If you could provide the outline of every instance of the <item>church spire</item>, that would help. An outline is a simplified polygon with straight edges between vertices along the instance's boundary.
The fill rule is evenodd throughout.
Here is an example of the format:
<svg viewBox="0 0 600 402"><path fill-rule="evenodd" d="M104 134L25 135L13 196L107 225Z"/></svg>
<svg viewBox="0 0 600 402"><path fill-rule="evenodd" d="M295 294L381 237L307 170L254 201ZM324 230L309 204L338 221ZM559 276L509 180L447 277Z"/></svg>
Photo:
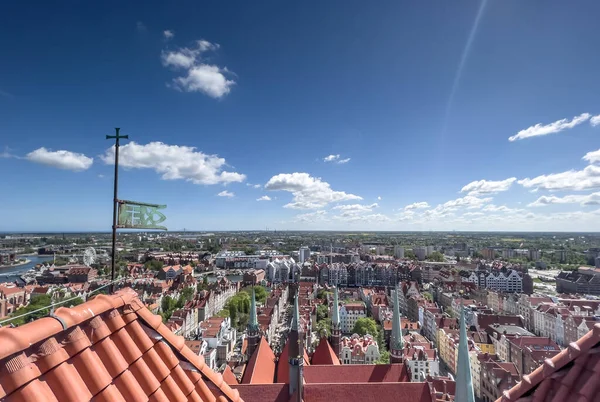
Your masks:
<svg viewBox="0 0 600 402"><path fill-rule="evenodd" d="M468 341L465 321L463 304L461 299L460 325L457 369L456 384L455 401L473 402L475 401L474 396L468 348Z"/></svg>
<svg viewBox="0 0 600 402"><path fill-rule="evenodd" d="M294 296L294 303L293 316L289 336L289 393L290 397L295 395L296 399L294 400L297 402L302 400L303 392L303 381L302 368L304 361L303 351L304 349L301 335L302 329L302 325L300 319L299 306L298 302L299 292Z"/></svg>
<svg viewBox="0 0 600 402"><path fill-rule="evenodd" d="M401 325L401 321L399 309L399 300L398 295L399 289L396 282L394 293L394 305L393 309L392 330L391 338L390 343L390 350L391 348L390 359L391 363L402 363L403 346L403 335Z"/></svg>
<svg viewBox="0 0 600 402"><path fill-rule="evenodd" d="M339 358L341 353L340 349L341 339L341 328L339 316L339 303L338 290L337 285L334 289L334 297L331 314L332 318L331 339L330 343L333 350L337 357Z"/></svg>
<svg viewBox="0 0 600 402"><path fill-rule="evenodd" d="M255 350L258 345L260 339L259 332L259 328L257 316L257 312L254 287L252 287L251 300L250 311L250 315L247 327L247 337L248 341L247 354L249 360Z"/></svg>

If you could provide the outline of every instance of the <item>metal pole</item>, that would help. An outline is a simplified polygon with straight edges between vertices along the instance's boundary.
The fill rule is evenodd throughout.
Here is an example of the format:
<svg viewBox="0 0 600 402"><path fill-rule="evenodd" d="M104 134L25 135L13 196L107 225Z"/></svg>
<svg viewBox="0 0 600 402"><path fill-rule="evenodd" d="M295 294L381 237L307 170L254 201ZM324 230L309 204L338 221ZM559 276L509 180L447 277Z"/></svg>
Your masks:
<svg viewBox="0 0 600 402"><path fill-rule="evenodd" d="M115 128L116 134L115 136L111 136L107 135L105 139L115 139L115 160L114 183L113 212L112 237L112 248L111 271L111 281L109 289L111 294L114 292L113 284L115 277L116 246L117 222L118 196L118 168L120 139L123 138L127 139L129 136L120 136L119 134L120 128Z"/></svg>

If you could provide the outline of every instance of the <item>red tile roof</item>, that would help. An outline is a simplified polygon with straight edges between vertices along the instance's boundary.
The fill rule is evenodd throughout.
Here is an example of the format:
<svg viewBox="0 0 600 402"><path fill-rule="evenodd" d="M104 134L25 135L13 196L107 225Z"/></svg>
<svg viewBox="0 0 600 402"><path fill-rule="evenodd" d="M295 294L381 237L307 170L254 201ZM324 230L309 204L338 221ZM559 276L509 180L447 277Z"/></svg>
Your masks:
<svg viewBox="0 0 600 402"><path fill-rule="evenodd" d="M225 369L223 373L223 378L225 382L229 385L237 385L238 381L231 368L229 365L226 365Z"/></svg>
<svg viewBox="0 0 600 402"><path fill-rule="evenodd" d="M277 372L276 383L289 383L289 346L290 338L288 338L280 355L277 364ZM306 366L310 365L308 355L306 349L304 349L304 365Z"/></svg>
<svg viewBox="0 0 600 402"><path fill-rule="evenodd" d="M324 383L314 384L306 384L304 388L304 401L315 402L350 401L373 402L432 402L431 392L427 383L407 383L387 383L383 384L371 383L358 383L328 384Z"/></svg>
<svg viewBox="0 0 600 402"><path fill-rule="evenodd" d="M406 382L410 380L404 364L370 365L366 364L364 365L313 365L303 368L304 379L306 383L360 383L373 382L377 383L384 382Z"/></svg>
<svg viewBox="0 0 600 402"><path fill-rule="evenodd" d="M312 357L311 364L316 365L340 365L339 359L331 347L327 339L322 337Z"/></svg>
<svg viewBox="0 0 600 402"><path fill-rule="evenodd" d="M243 384L270 384L274 383L275 367L275 355L263 336L261 338L257 347L247 364L241 382Z"/></svg>
<svg viewBox="0 0 600 402"><path fill-rule="evenodd" d="M275 383L277 384L245 384L232 387L238 391L239 391L240 397L247 401L284 402L288 402L290 401L288 384Z"/></svg>
<svg viewBox="0 0 600 402"><path fill-rule="evenodd" d="M52 315L15 328L0 328L0 400L13 401L82 401L91 399L95 401L155 401L216 400L209 387L226 400L241 401L237 392L224 383L222 376L211 370L205 363L203 357L196 354L186 347L183 337L177 336L168 330L159 316L152 314L143 304L132 289L126 288L110 296L100 295L85 303L72 308L61 307Z"/></svg>
<svg viewBox="0 0 600 402"><path fill-rule="evenodd" d="M496 402L511 402L525 400L533 400L537 402L564 401L598 401L600 389L600 344L600 323L594 325L593 329L577 341L572 343L564 350L550 359L546 359L543 364L530 374L524 376L518 384L509 390L504 392L502 397Z"/></svg>

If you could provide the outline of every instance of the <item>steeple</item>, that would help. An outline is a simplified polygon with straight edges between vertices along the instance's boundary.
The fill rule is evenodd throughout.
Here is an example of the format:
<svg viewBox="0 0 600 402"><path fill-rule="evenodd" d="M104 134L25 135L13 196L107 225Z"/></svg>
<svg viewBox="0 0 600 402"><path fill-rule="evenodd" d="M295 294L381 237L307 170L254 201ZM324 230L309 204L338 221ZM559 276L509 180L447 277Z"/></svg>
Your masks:
<svg viewBox="0 0 600 402"><path fill-rule="evenodd" d="M304 361L303 353L302 336L301 338L302 326L300 320L299 305L298 303L299 293L295 293L293 315L289 336L289 393L290 397L295 395L297 401L301 401L303 392L302 388L303 384L302 368Z"/></svg>
<svg viewBox="0 0 600 402"><path fill-rule="evenodd" d="M339 305L338 290L337 285L334 289L334 297L331 315L332 317L331 339L330 343L333 350L337 357L339 358L341 351L340 352L341 336L341 329L339 315Z"/></svg>
<svg viewBox="0 0 600 402"><path fill-rule="evenodd" d="M247 327L247 336L248 340L247 355L248 359L250 359L260 340L259 328L257 316L257 312L254 287L252 287L250 314L249 321Z"/></svg>
<svg viewBox="0 0 600 402"><path fill-rule="evenodd" d="M473 402L475 401L472 381L468 347L468 341L465 321L463 304L461 299L460 325L457 369L455 401Z"/></svg>
<svg viewBox="0 0 600 402"><path fill-rule="evenodd" d="M399 289L396 282L394 293L393 319L392 324L392 331L390 343L390 363L402 363L403 359L403 335L401 325L401 321L399 309L399 302L398 295Z"/></svg>

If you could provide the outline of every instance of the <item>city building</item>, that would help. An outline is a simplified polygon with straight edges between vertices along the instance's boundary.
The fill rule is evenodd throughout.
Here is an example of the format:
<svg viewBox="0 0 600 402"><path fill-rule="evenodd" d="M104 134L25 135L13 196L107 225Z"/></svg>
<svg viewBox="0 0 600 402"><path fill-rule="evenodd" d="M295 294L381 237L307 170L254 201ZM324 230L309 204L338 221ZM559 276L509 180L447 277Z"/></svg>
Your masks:
<svg viewBox="0 0 600 402"><path fill-rule="evenodd" d="M395 246L394 249L394 257L398 259L400 259L404 258L404 248L400 246Z"/></svg>
<svg viewBox="0 0 600 402"><path fill-rule="evenodd" d="M351 303L347 303L342 305L339 311L339 315L341 328L341 332L346 334L350 334L353 332L355 323L359 318L363 318L367 317L367 312L365 304L361 302L353 302Z"/></svg>
<svg viewBox="0 0 600 402"><path fill-rule="evenodd" d="M299 250L299 263L301 263L301 264L309 260L310 258L311 252L309 248L307 247L301 247Z"/></svg>
<svg viewBox="0 0 600 402"><path fill-rule="evenodd" d="M560 272L556 279L556 290L560 293L573 293L595 295L600 295L600 268L588 267L581 267L574 271L566 271Z"/></svg>
<svg viewBox="0 0 600 402"><path fill-rule="evenodd" d="M341 341L341 350L340 361L344 364L374 364L376 360L378 360L380 356L379 347L376 341L372 336L368 334L361 336L354 334L349 337L343 337Z"/></svg>
<svg viewBox="0 0 600 402"><path fill-rule="evenodd" d="M489 359L481 363L481 384L480 389L481 393L481 397L484 402L494 402L502 396L503 392L513 387L518 382L520 378L514 363L496 361L492 359Z"/></svg>
<svg viewBox="0 0 600 402"><path fill-rule="evenodd" d="M553 341L546 337L524 336L516 336L508 339L508 355L507 361L513 362L521 376L532 372L543 363L545 359L553 357L561 351L560 347Z"/></svg>

